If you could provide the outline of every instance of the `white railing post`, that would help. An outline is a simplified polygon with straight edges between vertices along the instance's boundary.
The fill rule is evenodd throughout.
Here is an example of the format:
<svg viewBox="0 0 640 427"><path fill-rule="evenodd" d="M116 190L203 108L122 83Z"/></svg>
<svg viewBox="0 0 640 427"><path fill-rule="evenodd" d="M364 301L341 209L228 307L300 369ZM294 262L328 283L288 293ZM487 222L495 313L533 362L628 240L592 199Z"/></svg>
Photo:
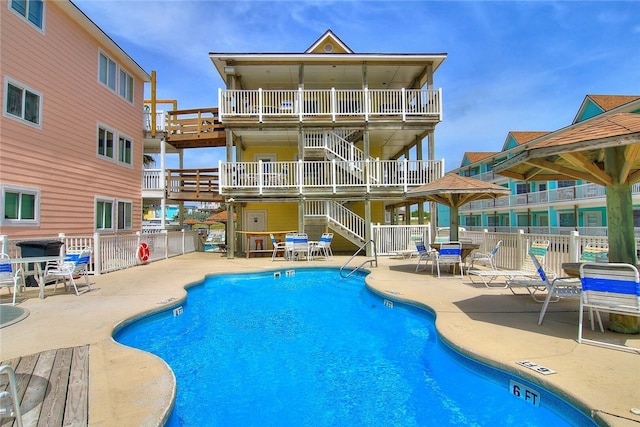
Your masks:
<svg viewBox="0 0 640 427"><path fill-rule="evenodd" d="M402 121L405 122L406 122L406 109L407 101L406 90L403 86L403 88L401 88L402 106L401 104L402 112Z"/></svg>
<svg viewBox="0 0 640 427"><path fill-rule="evenodd" d="M259 88L258 91L258 116L259 122L262 122L263 120L263 92L262 88Z"/></svg>
<svg viewBox="0 0 640 427"><path fill-rule="evenodd" d="M404 166L404 184L403 186L405 194L408 190L408 176L409 172L408 167L408 161L405 157L403 160Z"/></svg>
<svg viewBox="0 0 640 427"><path fill-rule="evenodd" d="M570 232L569 243L568 247L569 255L569 262L578 262L580 255L580 239L579 232L574 230Z"/></svg>
<svg viewBox="0 0 640 427"><path fill-rule="evenodd" d="M442 100L442 88L440 88L437 90L438 96L438 100L437 107L439 111L439 121L441 121L443 120L443 116L442 105L443 105Z"/></svg>
<svg viewBox="0 0 640 427"><path fill-rule="evenodd" d="M263 171L263 161L259 159L258 164L258 169L256 173L258 181L258 187L260 196L261 195L263 194L263 184L264 184L263 180L264 176Z"/></svg>
<svg viewBox="0 0 640 427"><path fill-rule="evenodd" d="M336 194L337 192L337 187L336 182L337 184L336 164L335 158L331 160L331 174L333 193Z"/></svg>
<svg viewBox="0 0 640 427"><path fill-rule="evenodd" d="M304 96L304 92L300 86L298 89L298 103L297 107L299 115L299 121L301 122L303 119Z"/></svg>
<svg viewBox="0 0 640 427"><path fill-rule="evenodd" d="M182 234L182 254L183 256L186 252L185 250L186 244L186 234L184 229L181 230Z"/></svg>
<svg viewBox="0 0 640 427"><path fill-rule="evenodd" d="M363 105L365 117L364 115L365 122L368 122L370 111L370 101L369 97L370 97L369 91L367 86L366 88L365 86L363 95L364 99L364 107Z"/></svg>
<svg viewBox="0 0 640 427"><path fill-rule="evenodd" d="M370 192L370 161L368 157L366 160L365 158L365 179L366 193L369 194Z"/></svg>
<svg viewBox="0 0 640 427"><path fill-rule="evenodd" d="M332 86L331 91L331 109L332 121L335 122L336 120L336 110L337 106L336 97L336 90Z"/></svg>
<svg viewBox="0 0 640 427"><path fill-rule="evenodd" d="M93 236L93 251L94 271L94 275L100 275L102 271L102 251L100 235L99 233L95 232Z"/></svg>
<svg viewBox="0 0 640 427"><path fill-rule="evenodd" d="M160 231L162 232L160 233L164 235L164 259L168 259L169 257L169 237L168 230L164 229Z"/></svg>
<svg viewBox="0 0 640 427"><path fill-rule="evenodd" d="M2 244L2 252L0 253L7 253L8 255L8 236L6 235L0 235L0 240Z"/></svg>
<svg viewBox="0 0 640 427"><path fill-rule="evenodd" d="M297 163L297 167L296 176L297 181L299 190L299 194L303 194L304 190L304 186L303 165L303 160L299 159Z"/></svg>
<svg viewBox="0 0 640 427"><path fill-rule="evenodd" d="M528 247L526 243L525 234L523 229L519 229L516 238L516 255L517 269L521 269L523 265L524 257L529 255L527 253L528 251Z"/></svg>

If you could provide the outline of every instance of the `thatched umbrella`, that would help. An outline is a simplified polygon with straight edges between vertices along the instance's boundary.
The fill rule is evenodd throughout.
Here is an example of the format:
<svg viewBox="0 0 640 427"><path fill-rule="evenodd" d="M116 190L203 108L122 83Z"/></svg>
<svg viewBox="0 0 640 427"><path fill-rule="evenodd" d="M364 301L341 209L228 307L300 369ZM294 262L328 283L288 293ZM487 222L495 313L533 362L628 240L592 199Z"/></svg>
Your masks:
<svg viewBox="0 0 640 427"><path fill-rule="evenodd" d="M228 211L224 210L210 216L205 220L208 221L212 221L226 223L228 219L227 216L227 212ZM234 211L233 218L235 222L237 219L237 215Z"/></svg>
<svg viewBox="0 0 640 427"><path fill-rule="evenodd" d="M409 201L433 201L450 207L450 240L458 240L458 229L459 225L458 212L459 207L472 201L484 199L492 199L508 195L511 191L507 188L490 183L452 173L451 173L430 183L421 186L408 192Z"/></svg>

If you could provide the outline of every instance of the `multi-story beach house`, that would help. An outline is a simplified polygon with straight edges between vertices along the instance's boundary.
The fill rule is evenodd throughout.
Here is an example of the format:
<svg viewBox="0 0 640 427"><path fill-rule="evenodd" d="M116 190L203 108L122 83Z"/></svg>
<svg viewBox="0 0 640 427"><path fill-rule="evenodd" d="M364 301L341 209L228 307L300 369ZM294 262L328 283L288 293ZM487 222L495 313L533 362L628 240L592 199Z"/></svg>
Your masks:
<svg viewBox="0 0 640 427"><path fill-rule="evenodd" d="M305 51L300 53L210 53L210 59L227 86L218 90L218 108L169 111L165 130L156 125L161 143L155 145L160 153L199 147L221 147L225 159L210 169L166 171L162 167L148 174L167 175L166 197L168 201L226 202L229 218L237 218L237 223L229 220L227 237L238 236L236 232L303 231L313 240L329 230L334 233L333 249L352 251L371 238L371 225L389 220L392 212L408 206L407 191L443 176L443 161L434 160L434 131L442 116L441 90L434 85L435 72L447 57L445 53L355 53L329 29ZM242 239L227 241L229 252L270 251L271 243L267 235Z"/></svg>
<svg viewBox="0 0 640 427"><path fill-rule="evenodd" d="M2 42L0 66L2 105L0 120L0 234L13 238L56 236L60 233L76 235L91 235L96 232L115 232L140 229L142 214L141 184L142 180L142 145L144 85L151 78L141 67L71 1L9 0L0 5L0 31Z"/></svg>
<svg viewBox="0 0 640 427"><path fill-rule="evenodd" d="M606 196L604 187L585 180L548 181L544 180L521 181L493 173L495 165L518 154L528 144L534 144L548 138L570 131L577 126L611 115L621 113L633 113L640 114L640 96L602 95L587 95L580 106L572 123L567 127L551 132L509 132L500 152L468 152L464 154L460 167L452 172L511 188L511 196L496 199L472 202L459 209L459 222L468 230L478 230L487 229L491 231L514 232L520 229L534 233L565 234L576 229L582 235L606 235L607 229ZM636 227L640 227L640 188L637 184L633 186L634 222ZM445 208L439 207L439 224L443 225L449 222L449 211Z"/></svg>

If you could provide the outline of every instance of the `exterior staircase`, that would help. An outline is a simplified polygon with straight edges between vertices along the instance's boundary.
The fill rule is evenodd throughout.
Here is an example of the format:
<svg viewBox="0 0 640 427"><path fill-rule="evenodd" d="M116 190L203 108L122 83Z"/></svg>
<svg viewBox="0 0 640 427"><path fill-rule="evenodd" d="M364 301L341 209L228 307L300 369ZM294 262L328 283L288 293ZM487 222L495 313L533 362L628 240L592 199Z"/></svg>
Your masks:
<svg viewBox="0 0 640 427"><path fill-rule="evenodd" d="M365 242L366 228L366 223L364 219L351 211L341 203L331 200L327 200L317 201L305 201L305 224L321 224L326 225L332 230L357 246L361 246Z"/></svg>

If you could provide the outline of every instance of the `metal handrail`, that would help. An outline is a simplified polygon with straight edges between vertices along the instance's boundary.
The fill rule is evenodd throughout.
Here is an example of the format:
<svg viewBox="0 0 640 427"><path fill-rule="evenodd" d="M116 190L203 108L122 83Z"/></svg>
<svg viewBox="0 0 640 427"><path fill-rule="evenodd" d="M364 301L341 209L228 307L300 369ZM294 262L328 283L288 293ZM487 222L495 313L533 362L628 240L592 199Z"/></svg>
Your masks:
<svg viewBox="0 0 640 427"><path fill-rule="evenodd" d="M23 426L20 403L17 390L15 373L12 367L8 365L5 365L0 367L0 374L5 373L9 376L9 391L4 391L0 393L0 398L1 396L3 401L10 397L12 413L0 413L1 417L10 416L15 417L15 424L19 427ZM8 411L8 407L3 407L3 411Z"/></svg>
<svg viewBox="0 0 640 427"><path fill-rule="evenodd" d="M340 268L340 274L342 278L347 278L357 271L361 269L366 263L371 263L371 267L372 266L378 267L377 258L377 252L376 248L375 241L371 239L365 242ZM348 264L361 252L365 249L368 244L371 244L372 246L374 258L367 259L360 264L344 276L343 271Z"/></svg>

